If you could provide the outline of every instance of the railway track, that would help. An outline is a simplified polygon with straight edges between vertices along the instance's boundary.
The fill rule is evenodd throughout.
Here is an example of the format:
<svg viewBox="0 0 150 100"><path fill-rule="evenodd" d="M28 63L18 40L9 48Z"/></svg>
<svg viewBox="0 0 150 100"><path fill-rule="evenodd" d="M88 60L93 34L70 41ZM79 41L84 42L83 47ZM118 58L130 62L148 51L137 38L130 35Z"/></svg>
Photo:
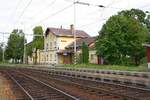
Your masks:
<svg viewBox="0 0 150 100"><path fill-rule="evenodd" d="M17 83L18 88L22 90L20 91L23 91L25 95L21 98L20 96L19 99L24 100L77 100L79 99L75 97L58 89L47 84L39 80L32 77L30 77L24 74L22 74L19 72L14 71L6 69L8 70L5 71L10 78L11 79L13 80L16 85Z"/></svg>
<svg viewBox="0 0 150 100"><path fill-rule="evenodd" d="M49 73L45 72L45 73L39 70L35 71L36 70L29 70L28 73L30 76L32 72L32 76L36 77L36 76L40 74L41 75L39 78L39 80L41 76L41 79L44 80L55 81L55 83L61 83L62 85L67 84L69 87L69 85L72 86L80 87L81 88L85 91L87 91L91 93L92 94L98 95L101 96L105 95L105 97L115 98L113 99L102 99L105 100L150 100L150 90L144 89L128 86L112 84L110 82L110 84L103 82L91 81L91 80L75 78L68 76L64 76L56 75L53 73Z"/></svg>
<svg viewBox="0 0 150 100"><path fill-rule="evenodd" d="M32 100L72 100L76 99L81 100L150 100L150 91L146 89L143 89L129 86L125 86L113 84L110 83L110 84L103 82L92 81L87 79L81 78L75 78L70 76L64 75L60 75L46 71L37 70L29 69L8 69L6 70L11 79L17 84L19 84L21 89L26 95L25 97L24 95L25 100L31 99Z"/></svg>
<svg viewBox="0 0 150 100"><path fill-rule="evenodd" d="M121 97L107 93L104 91L98 91L94 89L95 90L85 87L87 88L77 85L79 86L72 84L67 84L62 81L51 81L47 78L44 77L44 75L39 75L41 76L37 78L40 80L46 83L47 84L53 85L55 87L59 88L64 91L69 93L71 92L75 92L72 94L77 96L76 97L80 99L81 100L126 100L121 98ZM32 73L32 75L28 73L24 73L25 76L34 77L36 77L37 79L36 75L37 77L37 74ZM80 95L76 95L76 92L77 93L81 94ZM75 89L77 88L81 88L79 89ZM69 90L71 91L66 91Z"/></svg>

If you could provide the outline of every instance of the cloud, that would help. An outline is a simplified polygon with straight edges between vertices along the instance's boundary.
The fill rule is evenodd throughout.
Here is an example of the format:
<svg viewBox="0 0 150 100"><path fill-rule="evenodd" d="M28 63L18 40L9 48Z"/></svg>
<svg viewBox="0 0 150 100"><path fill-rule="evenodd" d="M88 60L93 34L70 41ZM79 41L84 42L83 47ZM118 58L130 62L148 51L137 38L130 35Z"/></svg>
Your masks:
<svg viewBox="0 0 150 100"><path fill-rule="evenodd" d="M26 6L30 0L2 0L0 4L0 30L4 32L10 32L15 28L23 28L25 25L25 32L29 34L32 34L32 28L36 26L37 25L42 25L45 29L48 27L60 27L61 25L65 28L69 28L69 25L73 23L74 21L73 11L73 6L55 15L56 16L51 16L49 15L51 15L56 12L71 4L71 0L32 0L31 4L29 6L21 17L22 18L18 19L23 10ZM109 17L124 9L138 8L144 10L144 11L149 10L150 10L149 3L150 5L150 0L136 0L136 3L135 0L80 0L78 1L85 2L92 4L93 6L80 5L76 5L76 28L82 29L84 30L92 36L98 35L98 31L100 30L102 26ZM95 6L93 5L102 5L107 6L107 7L103 9ZM49 16L50 17L42 22L41 22L37 24L36 23L45 18ZM27 41L31 41L31 37L29 37Z"/></svg>

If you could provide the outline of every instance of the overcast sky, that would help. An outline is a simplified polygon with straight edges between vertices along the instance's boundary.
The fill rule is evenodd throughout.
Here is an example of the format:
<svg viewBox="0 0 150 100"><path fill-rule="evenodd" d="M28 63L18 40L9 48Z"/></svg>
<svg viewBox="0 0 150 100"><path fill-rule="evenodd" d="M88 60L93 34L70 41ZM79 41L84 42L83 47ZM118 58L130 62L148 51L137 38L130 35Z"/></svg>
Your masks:
<svg viewBox="0 0 150 100"><path fill-rule="evenodd" d="M1 1L0 6L0 32L11 32L14 28L24 29L25 33L32 34L32 29L36 26L40 25L42 26L44 30L48 27L54 27L58 28L62 25L63 28L70 28L70 24L74 24L74 7L72 4L71 0L0 0ZM98 35L98 32L109 17L115 14L119 11L127 9L136 8L137 8L141 9L145 11L150 11L150 0L77 0L81 2L89 3L92 5L90 6L76 4L76 29L80 29L83 30L89 34L89 35L94 36ZM9 35L4 35L4 39L2 34L0 33L0 42L5 41L7 40L8 36ZM29 43L32 39L32 36L26 36ZM100 8L93 5L103 5L106 7L104 8Z"/></svg>

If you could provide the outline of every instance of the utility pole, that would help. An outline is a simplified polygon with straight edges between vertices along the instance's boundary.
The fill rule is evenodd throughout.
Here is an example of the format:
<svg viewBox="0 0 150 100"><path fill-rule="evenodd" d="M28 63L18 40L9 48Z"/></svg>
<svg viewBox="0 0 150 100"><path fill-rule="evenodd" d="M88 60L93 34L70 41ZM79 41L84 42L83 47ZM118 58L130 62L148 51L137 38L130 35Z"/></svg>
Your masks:
<svg viewBox="0 0 150 100"><path fill-rule="evenodd" d="M74 31L73 35L74 33L74 64L76 64L76 57L77 59L76 55L77 57L76 50L77 52L76 47L76 27L75 29L76 23L76 5L75 0L74 1L74 28L73 33Z"/></svg>
<svg viewBox="0 0 150 100"><path fill-rule="evenodd" d="M24 54L23 59L23 63L26 64L26 43L25 36L25 32L24 34Z"/></svg>
<svg viewBox="0 0 150 100"><path fill-rule="evenodd" d="M77 54L76 43L76 30L75 25L76 27L76 4L85 5L90 6L94 6L102 8L105 8L105 6L101 5L94 5L89 3L81 2L74 0L74 32L73 30L74 38L74 64L78 63L76 62L77 58Z"/></svg>
<svg viewBox="0 0 150 100"><path fill-rule="evenodd" d="M5 63L5 50L3 46L3 63Z"/></svg>
<svg viewBox="0 0 150 100"><path fill-rule="evenodd" d="M3 35L3 39L2 48L2 52L3 56L2 54L2 59L3 61L1 62L5 63L5 51L4 38L4 32Z"/></svg>
<svg viewBox="0 0 150 100"><path fill-rule="evenodd" d="M4 42L2 42L2 62L5 63L5 49Z"/></svg>
<svg viewBox="0 0 150 100"><path fill-rule="evenodd" d="M23 59L23 63L26 64L26 45L25 32L25 26L22 22L21 24L23 25L23 31L24 31L23 35L24 39L24 44L23 42L24 46L24 50Z"/></svg>

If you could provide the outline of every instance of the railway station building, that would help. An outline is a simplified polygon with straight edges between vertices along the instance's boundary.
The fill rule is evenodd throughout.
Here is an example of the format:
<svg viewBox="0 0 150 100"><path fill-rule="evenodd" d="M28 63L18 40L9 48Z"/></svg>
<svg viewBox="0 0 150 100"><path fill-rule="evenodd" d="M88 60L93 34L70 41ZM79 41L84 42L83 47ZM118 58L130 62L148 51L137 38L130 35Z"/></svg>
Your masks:
<svg viewBox="0 0 150 100"><path fill-rule="evenodd" d="M44 49L42 50L38 50L37 53L37 63L42 64L72 64L74 60L74 36L73 32L74 30L74 26L72 25L71 24L69 29L66 29L62 28L62 26L59 28L55 28L51 27L47 28L45 33L44 40ZM92 63L98 64L102 64L102 59L96 55L96 51L94 49L94 44L96 37L90 37L87 33L82 30L76 30L76 42L77 56L77 60L80 60L80 56L82 52L81 47L82 47L82 43L85 42L89 47L89 62ZM28 63L31 64L33 63L33 58L34 60L35 52L34 54L33 52L32 57L28 57Z"/></svg>

